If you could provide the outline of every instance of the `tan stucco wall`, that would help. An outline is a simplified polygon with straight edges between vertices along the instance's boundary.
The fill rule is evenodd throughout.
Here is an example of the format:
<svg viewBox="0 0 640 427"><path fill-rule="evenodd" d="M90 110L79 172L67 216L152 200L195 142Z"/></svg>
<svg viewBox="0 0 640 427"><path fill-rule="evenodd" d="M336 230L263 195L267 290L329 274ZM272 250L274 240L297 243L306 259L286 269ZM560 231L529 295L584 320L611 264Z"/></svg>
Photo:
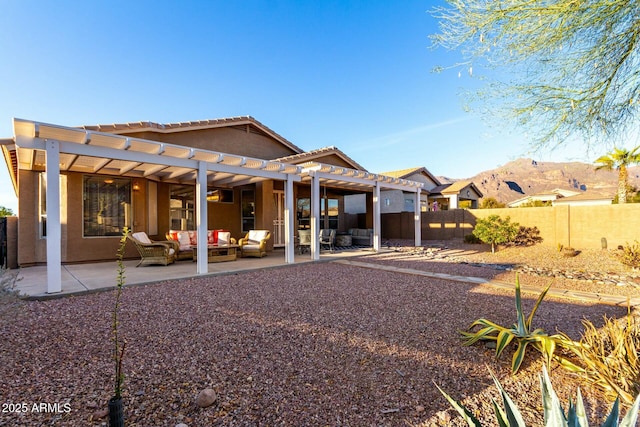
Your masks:
<svg viewBox="0 0 640 427"><path fill-rule="evenodd" d="M578 249L601 248L601 238L606 238L608 248L613 248L640 240L640 204L620 204L599 206L569 206L524 208L480 209L466 210L460 209L447 211L427 212L422 214L422 236L423 240L460 239L471 232L478 218L484 218L494 214L503 217L509 216L512 221L528 227L537 227L543 239L542 244L556 246L560 244ZM386 234L383 228L383 237L392 238L401 232L390 228ZM402 217L402 221L411 221L410 217Z"/></svg>

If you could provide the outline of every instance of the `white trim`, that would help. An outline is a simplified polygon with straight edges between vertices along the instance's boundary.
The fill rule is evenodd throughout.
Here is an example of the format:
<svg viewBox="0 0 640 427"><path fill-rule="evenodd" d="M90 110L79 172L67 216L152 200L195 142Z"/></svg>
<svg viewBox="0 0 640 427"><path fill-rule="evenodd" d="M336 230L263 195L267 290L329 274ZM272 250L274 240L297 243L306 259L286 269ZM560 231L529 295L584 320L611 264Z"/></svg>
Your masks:
<svg viewBox="0 0 640 427"><path fill-rule="evenodd" d="M47 141L45 148L46 152L46 178L47 184L46 193L47 215L47 237L46 241L47 261L47 293L57 293L62 291L61 243L60 189L60 165L59 167L60 156L59 145L57 141Z"/></svg>

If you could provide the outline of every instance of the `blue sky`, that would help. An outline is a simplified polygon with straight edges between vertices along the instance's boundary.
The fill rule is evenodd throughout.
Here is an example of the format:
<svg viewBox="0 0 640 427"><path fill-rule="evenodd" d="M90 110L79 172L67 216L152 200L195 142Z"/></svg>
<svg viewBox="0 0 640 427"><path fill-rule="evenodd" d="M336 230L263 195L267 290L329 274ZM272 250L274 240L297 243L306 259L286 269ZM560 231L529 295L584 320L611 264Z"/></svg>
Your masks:
<svg viewBox="0 0 640 427"><path fill-rule="evenodd" d="M517 132L506 132L504 124L492 124L464 110L462 93L477 81L454 69L437 75L430 71L437 65L448 65L456 61L455 53L430 49L429 35L437 31L436 22L430 13L436 1L217 1L63 1L5 0L0 7L0 138L12 137L12 117L70 126L145 121L163 123L250 115L305 150L335 145L372 173L425 165L433 174L463 179L528 154L528 140ZM0 169L0 206L18 209L4 164ZM533 154L537 160L562 161L567 160L592 161L592 157L582 157L574 151L573 158L559 152Z"/></svg>

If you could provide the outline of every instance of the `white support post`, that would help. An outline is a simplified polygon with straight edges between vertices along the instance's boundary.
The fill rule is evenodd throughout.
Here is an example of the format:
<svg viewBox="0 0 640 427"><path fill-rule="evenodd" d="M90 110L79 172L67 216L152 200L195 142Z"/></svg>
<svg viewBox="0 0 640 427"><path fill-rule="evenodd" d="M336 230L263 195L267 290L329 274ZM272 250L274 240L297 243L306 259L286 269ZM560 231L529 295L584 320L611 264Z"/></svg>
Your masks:
<svg viewBox="0 0 640 427"><path fill-rule="evenodd" d="M59 162L60 158L59 145L58 141L51 140L47 140L45 144L46 154L46 176L47 232L46 242L47 262L47 293L56 293L62 291L61 240L60 193L60 169Z"/></svg>
<svg viewBox="0 0 640 427"><path fill-rule="evenodd" d="M207 213L207 166L206 162L198 162L198 171L196 185L196 216L197 238L197 274L208 274L208 269L207 232L208 228Z"/></svg>
<svg viewBox="0 0 640 427"><path fill-rule="evenodd" d="M380 185L378 181L375 182L373 197L373 249L376 253L380 250L381 240L380 238L381 234L381 214L380 191Z"/></svg>
<svg viewBox="0 0 640 427"><path fill-rule="evenodd" d="M310 202L311 206L311 256L312 260L319 260L320 258L319 231L320 201L320 179L316 174L312 173L311 176L311 198Z"/></svg>
<svg viewBox="0 0 640 427"><path fill-rule="evenodd" d="M292 265L295 261L294 234L294 208L293 185L293 181L292 176L288 174L285 183L285 205L284 216L285 224L284 222L285 244L285 262Z"/></svg>
<svg viewBox="0 0 640 427"><path fill-rule="evenodd" d="M414 238L415 240L414 245L417 247L421 246L421 240L422 242L421 233L421 199L420 201L421 191L419 187L415 192L414 213Z"/></svg>

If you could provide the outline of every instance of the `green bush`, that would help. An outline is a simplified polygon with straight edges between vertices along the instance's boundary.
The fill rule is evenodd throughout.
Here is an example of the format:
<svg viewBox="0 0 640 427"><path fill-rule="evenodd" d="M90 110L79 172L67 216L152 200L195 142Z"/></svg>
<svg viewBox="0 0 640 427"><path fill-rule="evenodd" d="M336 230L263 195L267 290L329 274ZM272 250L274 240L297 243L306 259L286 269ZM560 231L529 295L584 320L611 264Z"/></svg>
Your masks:
<svg viewBox="0 0 640 427"><path fill-rule="evenodd" d="M540 230L536 226L530 227L520 226L517 234L513 241L509 244L515 246L532 246L543 241L543 239L540 235Z"/></svg>
<svg viewBox="0 0 640 427"><path fill-rule="evenodd" d="M468 234L464 236L464 243L471 244L479 244L483 242L479 239L479 238L472 234Z"/></svg>
<svg viewBox="0 0 640 427"><path fill-rule="evenodd" d="M503 219L497 215L491 215L486 218L479 218L472 233L483 242L486 243L491 244L492 252L493 254L495 251L495 246L501 244L512 242L517 236L519 229L519 223L512 223L509 216Z"/></svg>

